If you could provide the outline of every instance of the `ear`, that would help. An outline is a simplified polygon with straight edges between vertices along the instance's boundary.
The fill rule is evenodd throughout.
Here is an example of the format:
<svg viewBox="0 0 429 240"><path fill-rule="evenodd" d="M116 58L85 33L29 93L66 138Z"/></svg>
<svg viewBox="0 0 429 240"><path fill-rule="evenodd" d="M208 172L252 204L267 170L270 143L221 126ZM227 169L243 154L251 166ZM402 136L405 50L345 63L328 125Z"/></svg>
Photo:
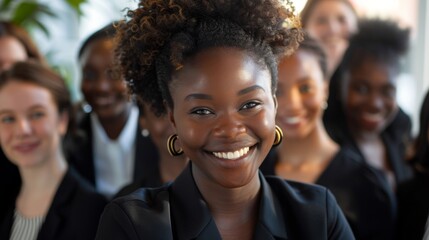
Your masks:
<svg viewBox="0 0 429 240"><path fill-rule="evenodd" d="M65 136L66 132L67 133L69 121L69 113L65 111L63 111L63 112L59 114L58 125L58 132L59 132L61 136Z"/></svg>
<svg viewBox="0 0 429 240"><path fill-rule="evenodd" d="M323 82L323 86L325 95L325 99L323 100L327 101L329 97L329 80L324 80Z"/></svg>

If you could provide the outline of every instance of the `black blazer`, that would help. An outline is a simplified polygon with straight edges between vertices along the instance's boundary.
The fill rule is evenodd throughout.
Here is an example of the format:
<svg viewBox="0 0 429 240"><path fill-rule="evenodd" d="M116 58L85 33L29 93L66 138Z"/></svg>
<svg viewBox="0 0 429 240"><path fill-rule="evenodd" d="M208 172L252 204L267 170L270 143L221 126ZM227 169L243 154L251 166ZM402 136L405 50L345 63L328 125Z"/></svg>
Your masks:
<svg viewBox="0 0 429 240"><path fill-rule="evenodd" d="M416 172L416 173L413 179L399 185L397 190L398 198L398 219L399 223L398 230L398 239L403 240L421 240L424 235L426 222L427 222L429 211L429 193L428 189L429 185L429 172Z"/></svg>
<svg viewBox="0 0 429 240"><path fill-rule="evenodd" d="M142 188L130 195L113 200L106 208L102 216L96 238L100 240L119 239L175 239L179 240L190 239L221 239L220 235L209 209L198 190L191 171L192 164L190 164L172 184L154 189ZM261 187L261 197L259 209L259 218L255 228L254 239L258 240L281 239L303 239L310 240L337 239L346 240L354 238L348 225L332 194L326 188L293 182L288 182L276 177L266 178L260 173Z"/></svg>
<svg viewBox="0 0 429 240"><path fill-rule="evenodd" d="M382 181L378 180L379 175L366 165L361 157L353 151L346 147L342 147L319 177L315 183L329 189L337 199L339 205L343 211L354 233L356 239L369 240L382 240L393 239L396 216L396 206L394 194L381 184ZM264 175L275 175L275 166L278 161L278 155L274 148L264 161L260 168Z"/></svg>
<svg viewBox="0 0 429 240"><path fill-rule="evenodd" d="M92 128L89 114L84 114L82 118L78 122L77 132L74 136L69 136L66 142L65 147L66 156L70 163L79 173L82 176L95 186L96 183L93 146ZM133 182L140 182L146 179L149 181L156 181L151 179L157 178L158 171L154 171L153 166L158 166L158 154L157 149L151 140L142 136L140 125L138 124L135 141L136 141L134 167Z"/></svg>
<svg viewBox="0 0 429 240"><path fill-rule="evenodd" d="M94 239L99 219L105 205L107 203L104 197L95 192L89 184L81 178L73 169L69 168L60 184L37 237L38 240L77 240ZM14 203L8 206L9 210L4 219L0 219L0 239L9 239L13 222L13 218L15 207Z"/></svg>

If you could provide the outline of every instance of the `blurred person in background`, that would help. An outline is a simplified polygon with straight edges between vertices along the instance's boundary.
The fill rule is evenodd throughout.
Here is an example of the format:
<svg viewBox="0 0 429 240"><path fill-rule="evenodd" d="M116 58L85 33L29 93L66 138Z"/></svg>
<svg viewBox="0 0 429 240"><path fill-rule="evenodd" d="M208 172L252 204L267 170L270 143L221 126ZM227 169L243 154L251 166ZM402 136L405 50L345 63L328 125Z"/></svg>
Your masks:
<svg viewBox="0 0 429 240"><path fill-rule="evenodd" d="M423 237L425 226L429 212L429 128L429 91L428 91L423 101L420 112L420 128L414 146L415 155L410 162L414 171L414 177L409 181L403 183L398 186L399 230L399 239L410 240L416 239L420 240Z"/></svg>
<svg viewBox="0 0 429 240"><path fill-rule="evenodd" d="M145 103L139 103L140 116L139 120L142 131L142 135L145 139L143 144L139 147L143 148L143 152L151 153L151 155L145 155L145 158L153 158L158 160L156 161L144 161L145 168L151 169L150 174L143 176L141 180L123 188L116 196L123 196L143 187L158 187L166 183L172 182L182 171L187 164L189 159L184 153L179 156L172 156L169 152L166 144L169 138L174 132L170 122L166 115L157 115L151 108L149 104ZM153 151L153 149L157 149L157 151Z"/></svg>
<svg viewBox="0 0 429 240"><path fill-rule="evenodd" d="M45 60L43 56L39 51L32 39L26 30L16 24L6 21L0 21L0 73L8 69L17 61L24 61L29 59L43 63L45 63ZM3 206L8 205L16 199L10 197L18 193L21 183L18 168L8 160L0 148L0 187L1 191L0 206ZM5 208L0 207L0 216L5 215Z"/></svg>
<svg viewBox="0 0 429 240"><path fill-rule="evenodd" d="M91 110L89 113L81 111L78 115L77 136L68 143L67 150L71 163L83 177L87 179L95 186L96 190L109 198L113 197L120 189L129 184L140 181L145 176L151 176L154 170L146 166L158 165L157 158L150 157L156 154L156 148L144 148L145 140L141 134L141 129L139 125L139 110L135 103L129 99L125 83L121 75L116 69L114 61L114 38L116 31L114 23L110 23L87 38L82 45L79 52L79 60L82 72L81 89L85 102L89 105Z"/></svg>
<svg viewBox="0 0 429 240"><path fill-rule="evenodd" d="M376 173L369 168L361 157L346 146L340 146L329 137L323 124L322 117L328 96L328 84L327 61L323 50L316 41L306 36L296 52L290 56L285 55L279 60L278 86L276 95L278 102L276 121L286 135L280 145L273 149L263 163L260 168L265 175L276 175L289 180L322 185L331 190L343 211L357 239L389 239L393 236L394 220L394 208L389 201L389 196L376 180Z"/></svg>
<svg viewBox="0 0 429 240"><path fill-rule="evenodd" d="M22 183L18 193L13 196L14 201L6 206L7 212L0 220L0 239L42 239L46 240L63 239L94 239L99 217L106 203L105 198L100 195L69 166L64 155L62 147L62 139L72 124L72 106L68 89L63 79L51 70L36 62L19 62L0 74L0 140L1 146L7 157L12 163L18 167Z"/></svg>

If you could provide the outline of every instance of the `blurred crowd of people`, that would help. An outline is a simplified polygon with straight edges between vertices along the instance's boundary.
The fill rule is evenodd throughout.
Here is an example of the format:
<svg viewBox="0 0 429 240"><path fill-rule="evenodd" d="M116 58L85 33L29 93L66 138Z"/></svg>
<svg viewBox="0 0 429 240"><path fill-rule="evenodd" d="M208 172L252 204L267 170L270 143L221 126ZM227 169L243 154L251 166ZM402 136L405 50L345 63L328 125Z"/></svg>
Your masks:
<svg viewBox="0 0 429 240"><path fill-rule="evenodd" d="M418 135L412 136L410 118L398 105L396 99L397 84L401 62L407 53L411 32L393 20L371 19L360 19L349 0L309 0L300 14L303 34L299 47L292 53L286 51L278 55L278 82L276 94L276 123L284 133L282 142L271 149L259 169L266 176L274 175L292 182L300 182L324 186L332 192L356 239L422 239L429 214L429 98L429 91L421 104ZM80 88L83 95L82 101L72 104L69 91L62 77L51 69L26 31L10 22L2 21L0 25L0 182L1 195L0 214L0 239L94 239L101 214L106 204L112 200L129 194L140 188L156 188L172 182L189 164L189 158L175 139L172 115L160 113L147 100L139 102L129 90L116 60L118 56L116 37L119 23L111 23L89 36L82 44L77 55L82 78Z"/></svg>

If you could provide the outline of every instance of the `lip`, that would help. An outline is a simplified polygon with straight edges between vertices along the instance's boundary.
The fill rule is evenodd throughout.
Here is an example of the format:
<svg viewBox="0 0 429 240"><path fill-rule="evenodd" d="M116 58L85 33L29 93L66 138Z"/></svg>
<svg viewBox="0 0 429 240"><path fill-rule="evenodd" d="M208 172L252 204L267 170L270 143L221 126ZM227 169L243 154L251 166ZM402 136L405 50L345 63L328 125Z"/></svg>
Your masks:
<svg viewBox="0 0 429 240"><path fill-rule="evenodd" d="M363 113L361 116L361 120L364 126L369 129L375 129L379 127L384 121L384 116L380 113Z"/></svg>
<svg viewBox="0 0 429 240"><path fill-rule="evenodd" d="M14 146L13 149L17 152L21 153L22 154L26 154L31 153L39 146L39 142L33 142L31 143L21 143Z"/></svg>
<svg viewBox="0 0 429 240"><path fill-rule="evenodd" d="M92 102L92 106L93 105L96 107L104 107L109 106L115 103L115 98L113 97L99 97L97 98L93 98L91 102Z"/></svg>

